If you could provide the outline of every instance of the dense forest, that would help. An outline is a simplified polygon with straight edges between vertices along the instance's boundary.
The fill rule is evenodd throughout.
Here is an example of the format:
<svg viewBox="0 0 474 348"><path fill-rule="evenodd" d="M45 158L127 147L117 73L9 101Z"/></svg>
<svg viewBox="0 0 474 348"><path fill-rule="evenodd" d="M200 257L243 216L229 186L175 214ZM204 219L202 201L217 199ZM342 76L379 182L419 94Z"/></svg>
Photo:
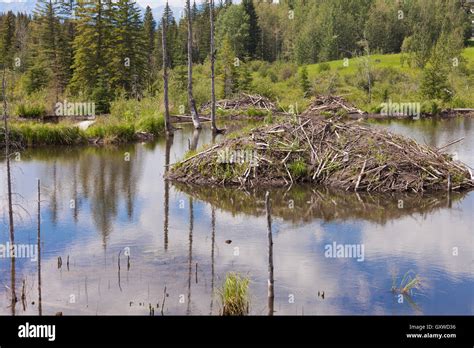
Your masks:
<svg viewBox="0 0 474 348"><path fill-rule="evenodd" d="M154 18L150 7L142 14L134 0L70 1L38 0L34 15L5 13L0 16L0 64L11 72L11 98L24 111L28 108L50 110L56 101L65 99L94 100L97 113L109 113L114 100L140 100L159 96L163 91L162 70L163 66L162 41L163 22L167 29L167 55L170 68L170 101L175 112L179 111L179 105L186 105L187 53L188 20L190 15L193 27L192 44L192 59L195 66L195 92L198 105L209 100L209 83L199 84L201 79L208 81L210 74L210 2L192 3L190 13L183 11L182 15L173 13L167 4L162 18ZM243 0L237 5L228 0L215 2L215 24L217 96L223 98L245 91L276 97L268 88L268 84L294 79L288 86L298 89L302 96L314 94L311 86L319 83L309 80L305 65L375 54L401 53L402 65L423 69L424 95L428 98L449 99L445 92L454 61L462 63L461 51L470 43L471 31L468 2L463 0L408 0L404 1L384 0L282 0L278 1ZM363 81L358 81L361 90L367 89ZM323 64L321 71L327 70Z"/></svg>

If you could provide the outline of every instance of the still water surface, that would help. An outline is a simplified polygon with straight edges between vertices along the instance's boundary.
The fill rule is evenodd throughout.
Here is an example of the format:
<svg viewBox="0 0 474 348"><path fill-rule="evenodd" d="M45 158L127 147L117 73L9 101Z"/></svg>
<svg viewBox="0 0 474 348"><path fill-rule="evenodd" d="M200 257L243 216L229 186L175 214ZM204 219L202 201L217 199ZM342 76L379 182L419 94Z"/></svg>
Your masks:
<svg viewBox="0 0 474 348"><path fill-rule="evenodd" d="M20 162L14 162L13 176L17 202L16 243L35 245L36 241L36 177L42 180L42 314L88 314L149 315L151 303L156 315L160 315L165 285L167 294L163 310L165 315L218 315L220 308L218 290L227 272L239 272L250 277L251 314L266 314L268 265L264 191L242 191L171 185L163 179L166 163L175 163L197 140L199 146L213 141L210 130L204 128L198 136L187 126L176 134L172 143L163 141L110 148L83 148L35 149L24 152ZM290 190L272 190L275 294L275 315L402 314L474 314L473 236L474 230L474 193L445 195L369 195L337 192L313 187L295 187ZM464 141L449 148L461 160L474 168L474 119L378 123L374 126L412 137L423 143L438 147L464 136ZM37 264L29 259L17 259L15 291L20 300L24 280L26 297L25 306L19 300L14 309L17 315L38 313ZM9 259L0 258L0 314L11 315L11 264ZM404 274L411 270L422 278L422 288L402 300L391 292L392 283L399 284ZM334 243L363 246L363 257L331 258L325 256L325 247ZM2 204L1 208L0 243L5 245L9 239L5 198L5 166L3 161L0 173ZM130 250L129 268L125 251ZM62 257L62 267L58 269L58 257ZM324 299L317 294L324 291ZM119 270L118 255L121 250Z"/></svg>

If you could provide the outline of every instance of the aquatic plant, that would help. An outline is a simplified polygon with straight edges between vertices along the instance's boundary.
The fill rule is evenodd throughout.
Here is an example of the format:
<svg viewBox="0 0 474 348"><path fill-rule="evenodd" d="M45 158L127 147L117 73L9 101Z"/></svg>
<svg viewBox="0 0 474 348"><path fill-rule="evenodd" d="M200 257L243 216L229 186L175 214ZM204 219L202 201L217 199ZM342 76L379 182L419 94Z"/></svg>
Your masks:
<svg viewBox="0 0 474 348"><path fill-rule="evenodd" d="M249 279L236 273L228 273L226 277L223 285L219 292L222 303L222 316L240 316L247 315L249 311Z"/></svg>
<svg viewBox="0 0 474 348"><path fill-rule="evenodd" d="M406 272L398 285L396 283L396 277L393 278L392 287L392 292L401 294L406 295L411 295L413 290L417 290L421 289L421 278L411 270Z"/></svg>

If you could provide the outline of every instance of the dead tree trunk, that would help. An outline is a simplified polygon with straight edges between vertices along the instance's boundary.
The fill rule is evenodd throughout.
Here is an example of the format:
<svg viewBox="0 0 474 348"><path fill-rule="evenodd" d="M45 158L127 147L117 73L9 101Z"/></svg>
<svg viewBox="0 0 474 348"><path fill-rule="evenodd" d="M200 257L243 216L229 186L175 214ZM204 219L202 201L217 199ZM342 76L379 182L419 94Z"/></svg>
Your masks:
<svg viewBox="0 0 474 348"><path fill-rule="evenodd" d="M215 34L214 21L214 0L210 0L210 28L211 34L210 40L211 62L211 126L213 134L222 132L217 128L216 121L216 106L215 83L215 63L216 57L215 42L214 38Z"/></svg>
<svg viewBox="0 0 474 348"><path fill-rule="evenodd" d="M199 117L197 110L195 101L193 95L192 69L192 18L190 3L190 0L186 0L186 5L188 24L188 35L187 39L188 59L188 84L187 88L188 96L188 102L194 126L197 129L201 129Z"/></svg>
<svg viewBox="0 0 474 348"><path fill-rule="evenodd" d="M170 122L169 104L168 85L168 62L167 39L167 25L168 27L167 19L163 15L162 24L162 39L163 61L163 71L164 93L164 103L165 113L164 117L165 121L165 130L168 137L173 135L174 130Z"/></svg>
<svg viewBox="0 0 474 348"><path fill-rule="evenodd" d="M271 205L269 196L269 192L266 192L265 199L266 212L267 220L268 248L268 315L273 317L274 311L274 277L273 256L273 243L272 234L271 211Z"/></svg>
<svg viewBox="0 0 474 348"><path fill-rule="evenodd" d="M8 208L9 222L10 244L11 251L10 255L11 259L11 279L12 301L12 315L15 315L16 296L15 289L15 254L14 245L15 241L14 232L13 206L12 199L11 168L10 163L10 136L8 124L8 107L6 93L6 71L5 66L3 70L2 85L3 111L5 147L5 155L7 174L7 186Z"/></svg>

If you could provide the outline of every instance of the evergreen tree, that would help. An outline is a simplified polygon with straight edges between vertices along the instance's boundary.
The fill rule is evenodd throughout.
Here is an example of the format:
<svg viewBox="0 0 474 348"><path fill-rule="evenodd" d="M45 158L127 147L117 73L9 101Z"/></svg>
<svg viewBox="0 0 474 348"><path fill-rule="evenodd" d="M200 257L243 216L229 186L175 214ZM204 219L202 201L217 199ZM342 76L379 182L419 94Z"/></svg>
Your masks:
<svg viewBox="0 0 474 348"><path fill-rule="evenodd" d="M223 89L222 93L224 98L230 98L237 91L238 85L238 76L235 64L236 60L235 52L233 51L231 41L229 36L225 36L221 45L218 56L218 69L220 77L223 83Z"/></svg>
<svg viewBox="0 0 474 348"><path fill-rule="evenodd" d="M185 64L185 56L182 49L183 43L178 41L179 36L178 29L178 24L177 24L172 11L167 2L163 13L163 18L167 19L167 39L166 37L167 45L168 65L171 69L176 66ZM158 38L156 46L156 56L159 63L158 65L162 65L162 22L160 22L157 32L157 38Z"/></svg>
<svg viewBox="0 0 474 348"><path fill-rule="evenodd" d="M301 70L299 75L300 80L300 84L302 89L304 93L304 97L307 97L310 91L311 87L311 85L309 81L307 68L305 65Z"/></svg>
<svg viewBox="0 0 474 348"><path fill-rule="evenodd" d="M33 71L30 76L40 73L45 75L43 79L45 83L50 84L50 88L54 91L56 102L64 91L71 77L71 42L72 38L70 28L63 23L68 23L68 13L64 8L62 3L52 0L38 0L34 14L34 22L32 30L33 36L32 54L31 57ZM45 86L38 84L40 88ZM34 84L38 81L31 81Z"/></svg>
<svg viewBox="0 0 474 348"><path fill-rule="evenodd" d="M31 17L22 13L16 14L15 34L15 38L14 45L16 49L15 55L14 68L17 72L23 73L27 70L28 64L27 59L29 52L29 43L28 41L30 29L29 27L31 23Z"/></svg>
<svg viewBox="0 0 474 348"><path fill-rule="evenodd" d="M249 68L248 63L240 63L240 65L238 71L238 88L239 92L250 92L252 81L252 76Z"/></svg>
<svg viewBox="0 0 474 348"><path fill-rule="evenodd" d="M144 82L144 72L146 56L143 54L146 46L142 28L143 24L141 18L140 11L134 0L118 0L116 3L116 11L113 12L114 25L113 36L114 49L112 55L112 86L114 90L123 90L127 97L141 98Z"/></svg>
<svg viewBox="0 0 474 348"><path fill-rule="evenodd" d="M145 44L146 64L145 68L146 84L148 89L150 89L154 79L156 76L155 72L157 70L155 45L157 37L156 34L156 21L154 20L151 8L147 6L144 17L144 21L143 25L144 29Z"/></svg>
<svg viewBox="0 0 474 348"><path fill-rule="evenodd" d="M242 0L242 5L248 18L248 27L249 33L248 38L245 43L246 56L248 56L252 58L256 58L258 54L258 48L260 44L261 30L259 25L259 21L254 5L253 0Z"/></svg>
<svg viewBox="0 0 474 348"><path fill-rule="evenodd" d="M0 67L4 69L4 67L12 69L13 67L13 57L15 50L14 44L15 24L15 17L13 12L9 11L6 16L3 20L0 27Z"/></svg>
<svg viewBox="0 0 474 348"><path fill-rule="evenodd" d="M210 4L206 1L204 1L201 7L201 10L198 15L196 23L197 31L196 45L197 47L197 62L201 64L209 57L210 53L210 20L209 22L210 14Z"/></svg>
<svg viewBox="0 0 474 348"><path fill-rule="evenodd" d="M108 0L105 4L101 1L95 2L78 2L75 10L76 24L76 34L73 44L74 51L73 74L70 85L71 89L74 94L80 94L93 97L96 104L96 111L99 113L107 113L112 96L111 87L112 76L111 67L111 53L114 46L112 34L113 22L112 14L115 10L115 6L112 0Z"/></svg>
<svg viewBox="0 0 474 348"><path fill-rule="evenodd" d="M216 38L221 48L225 40L227 40L237 57L246 57L246 43L250 40L249 35L249 17L242 6L238 5L232 5L225 9L219 16L216 26Z"/></svg>

